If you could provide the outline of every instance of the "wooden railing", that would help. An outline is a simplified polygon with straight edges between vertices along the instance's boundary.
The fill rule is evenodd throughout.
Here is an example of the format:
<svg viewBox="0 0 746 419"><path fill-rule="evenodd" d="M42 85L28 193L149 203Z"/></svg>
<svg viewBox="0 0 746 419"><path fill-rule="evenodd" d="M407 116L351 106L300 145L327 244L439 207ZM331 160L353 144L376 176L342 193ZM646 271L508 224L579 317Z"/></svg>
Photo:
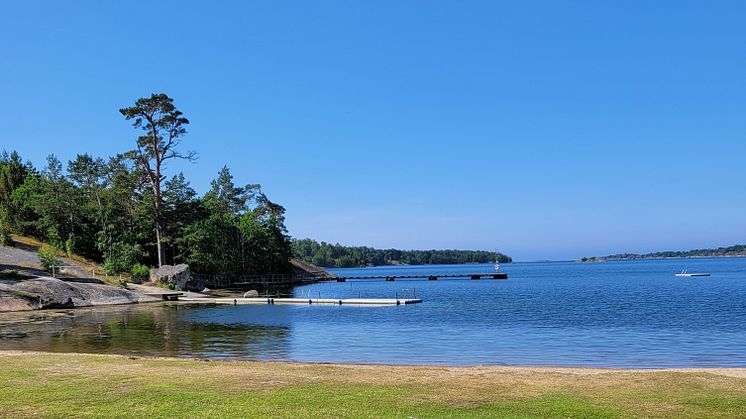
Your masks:
<svg viewBox="0 0 746 419"><path fill-rule="evenodd" d="M266 286L289 286L313 283L326 278L323 272L319 273L299 274L256 274L235 276L231 276L215 274L206 274L192 273L195 280L203 281L208 288L223 288L246 285L256 284Z"/></svg>

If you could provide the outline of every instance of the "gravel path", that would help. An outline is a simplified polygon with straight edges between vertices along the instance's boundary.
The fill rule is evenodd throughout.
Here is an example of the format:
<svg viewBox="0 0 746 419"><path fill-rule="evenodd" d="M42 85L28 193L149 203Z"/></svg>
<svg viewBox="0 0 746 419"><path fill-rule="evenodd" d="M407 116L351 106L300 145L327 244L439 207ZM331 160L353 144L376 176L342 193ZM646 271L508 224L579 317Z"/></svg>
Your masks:
<svg viewBox="0 0 746 419"><path fill-rule="evenodd" d="M48 275L40 264L36 250L28 246L22 245L12 247L0 246L0 265L12 269L23 271L33 275ZM91 268L73 260L66 258L61 258L65 267L62 274L66 275L80 277L92 277L92 272Z"/></svg>

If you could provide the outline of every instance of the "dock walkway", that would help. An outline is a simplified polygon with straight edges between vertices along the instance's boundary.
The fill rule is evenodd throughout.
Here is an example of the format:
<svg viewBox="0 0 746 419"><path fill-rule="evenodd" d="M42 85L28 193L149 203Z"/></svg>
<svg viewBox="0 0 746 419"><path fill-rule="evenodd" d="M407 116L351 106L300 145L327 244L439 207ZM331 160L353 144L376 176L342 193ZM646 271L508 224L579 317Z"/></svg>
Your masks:
<svg viewBox="0 0 746 419"><path fill-rule="evenodd" d="M398 279L413 280L427 280L434 281L442 278L451 279L468 279L477 280L486 278L487 279L504 280L508 279L508 274L503 272L494 272L492 273L479 273L457 274L425 274L403 275L364 275L338 276L335 278L327 281L345 282L349 281L378 280L394 281Z"/></svg>
<svg viewBox="0 0 746 419"><path fill-rule="evenodd" d="M187 302L200 303L223 304L235 305L244 304L299 304L310 305L314 304L331 305L366 305L370 306L393 305L404 305L422 303L422 299L412 298L348 298L344 299L316 298L285 298L263 297L255 297L251 298L182 298L178 301Z"/></svg>
<svg viewBox="0 0 746 419"><path fill-rule="evenodd" d="M288 287L305 285L322 282L373 281L379 280L383 281L408 280L422 280L435 281L439 279L467 279L476 280L483 279L504 280L508 279L508 274L504 272L482 272L480 273L434 273L397 275L393 274L388 275L374 274L358 274L345 276L339 275L287 275L277 274L255 275L244 275L234 278L218 275L195 274L195 279L203 281L208 288L217 288Z"/></svg>

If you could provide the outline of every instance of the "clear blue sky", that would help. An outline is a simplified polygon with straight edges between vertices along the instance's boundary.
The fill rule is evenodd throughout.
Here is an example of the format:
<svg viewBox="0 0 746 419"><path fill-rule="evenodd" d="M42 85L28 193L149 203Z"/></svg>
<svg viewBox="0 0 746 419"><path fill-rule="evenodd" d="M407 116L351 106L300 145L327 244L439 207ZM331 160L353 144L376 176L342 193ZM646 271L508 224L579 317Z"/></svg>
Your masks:
<svg viewBox="0 0 746 419"><path fill-rule="evenodd" d="M16 150L40 167L50 152L67 161L81 151L104 157L132 147L136 133L116 110L154 92L167 92L192 122L184 146L198 151L200 160L194 165L171 165L171 174L183 169L197 191L204 192L220 167L228 165L239 183L261 183L270 197L287 207L287 224L292 235L351 245L409 248L498 248L519 260L560 259L617 252L691 248L746 243L746 1L724 1L336 1L293 2L5 1L0 7L0 149Z"/></svg>

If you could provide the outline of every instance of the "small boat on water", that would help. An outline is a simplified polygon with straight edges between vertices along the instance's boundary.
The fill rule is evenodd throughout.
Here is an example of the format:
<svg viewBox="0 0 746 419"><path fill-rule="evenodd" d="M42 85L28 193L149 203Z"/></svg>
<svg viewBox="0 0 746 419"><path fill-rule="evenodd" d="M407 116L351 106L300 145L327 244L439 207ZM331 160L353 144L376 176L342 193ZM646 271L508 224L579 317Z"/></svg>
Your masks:
<svg viewBox="0 0 746 419"><path fill-rule="evenodd" d="M678 273L674 274L674 276L679 277L703 277L710 276L710 273L689 273L687 269L685 269Z"/></svg>

